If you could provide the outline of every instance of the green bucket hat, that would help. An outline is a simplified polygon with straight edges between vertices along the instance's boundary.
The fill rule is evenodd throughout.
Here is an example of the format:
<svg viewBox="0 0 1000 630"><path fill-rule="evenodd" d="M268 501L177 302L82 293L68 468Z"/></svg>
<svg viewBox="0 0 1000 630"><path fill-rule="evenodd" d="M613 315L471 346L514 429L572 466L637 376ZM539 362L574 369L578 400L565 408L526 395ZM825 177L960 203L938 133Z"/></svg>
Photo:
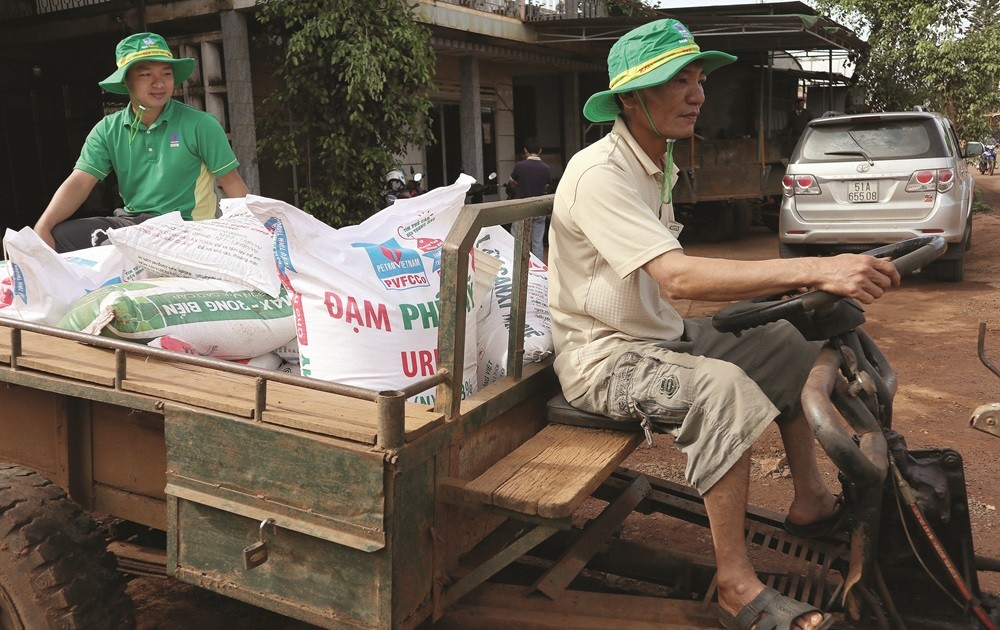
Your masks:
<svg viewBox="0 0 1000 630"><path fill-rule="evenodd" d="M165 40L159 35L147 32L131 35L122 40L116 47L117 70L99 84L103 89L116 94L129 95L125 82L126 73L132 64L139 61L152 61L170 63L173 68L175 84L180 84L191 76L194 70L195 60L191 58L174 58Z"/></svg>
<svg viewBox="0 0 1000 630"><path fill-rule="evenodd" d="M619 111L614 95L656 86L666 82L685 66L695 61L702 62L705 74L736 60L735 56L717 51L701 51L688 29L679 21L672 19L661 19L640 26L628 32L613 45L608 55L609 89L593 95L587 101L583 109L584 116L592 122L607 122L615 119Z"/></svg>

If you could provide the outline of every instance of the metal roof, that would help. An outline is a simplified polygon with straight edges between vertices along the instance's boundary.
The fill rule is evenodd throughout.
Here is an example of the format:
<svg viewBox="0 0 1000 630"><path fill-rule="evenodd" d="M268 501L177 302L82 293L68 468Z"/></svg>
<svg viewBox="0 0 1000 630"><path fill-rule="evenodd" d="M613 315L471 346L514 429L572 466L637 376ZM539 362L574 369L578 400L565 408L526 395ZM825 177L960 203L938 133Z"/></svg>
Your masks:
<svg viewBox="0 0 1000 630"><path fill-rule="evenodd" d="M722 50L735 53L776 50L860 50L867 46L853 31L827 18L818 16L812 8L801 2L778 3L679 8L658 11L661 16L678 18L690 29L702 47ZM608 47L623 34L648 19L608 17L602 18L542 20L530 23L537 33L539 43L552 44L576 42L606 42Z"/></svg>

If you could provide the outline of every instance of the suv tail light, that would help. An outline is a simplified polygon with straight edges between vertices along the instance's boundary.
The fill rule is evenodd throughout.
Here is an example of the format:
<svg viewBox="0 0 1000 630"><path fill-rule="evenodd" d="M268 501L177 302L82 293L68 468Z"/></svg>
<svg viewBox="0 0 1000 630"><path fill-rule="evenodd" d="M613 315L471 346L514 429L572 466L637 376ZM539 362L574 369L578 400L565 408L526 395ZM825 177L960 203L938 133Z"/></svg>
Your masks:
<svg viewBox="0 0 1000 630"><path fill-rule="evenodd" d="M906 192L930 192L935 191L943 193L948 191L953 187L956 174L954 169L948 168L949 169L927 170L915 171L911 176L905 188Z"/></svg>
<svg viewBox="0 0 1000 630"><path fill-rule="evenodd" d="M783 194L787 197L791 197L795 195L817 195L822 193L814 176L805 174L795 175L786 175L782 179Z"/></svg>
<svg viewBox="0 0 1000 630"><path fill-rule="evenodd" d="M956 175L954 169L948 168L950 169L942 169L938 170L938 181L937 190L942 193L946 192L952 188L954 184Z"/></svg>

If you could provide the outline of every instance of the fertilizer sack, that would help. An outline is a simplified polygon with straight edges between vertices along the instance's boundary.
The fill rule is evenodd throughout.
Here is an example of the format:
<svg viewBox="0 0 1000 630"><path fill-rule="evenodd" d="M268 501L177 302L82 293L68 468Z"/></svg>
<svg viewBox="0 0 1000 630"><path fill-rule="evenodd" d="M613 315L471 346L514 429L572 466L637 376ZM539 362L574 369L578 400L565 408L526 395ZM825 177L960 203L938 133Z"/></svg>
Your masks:
<svg viewBox="0 0 1000 630"><path fill-rule="evenodd" d="M228 359L246 359L266 354L285 344L296 335L291 300L283 289L277 299L237 284L218 280L182 278L158 278L109 286L93 292L81 299L59 323L60 328L133 341L199 355Z"/></svg>
<svg viewBox="0 0 1000 630"><path fill-rule="evenodd" d="M235 283L263 292L272 297L277 297L280 283L274 263L272 235L247 209L237 207L219 218L199 221L153 222L147 221L133 226L107 230L107 238L129 259L146 268L148 277L184 277L217 279Z"/></svg>
<svg viewBox="0 0 1000 630"><path fill-rule="evenodd" d="M514 253L514 240L512 235L498 225L482 229L475 242L476 249L493 257L500 268L495 277L491 293L482 301L477 314L478 384L481 388L506 375L506 370L513 287L512 277ZM524 362L538 362L551 355L553 351L550 314L548 304L548 284L547 267L532 254L529 263L524 334Z"/></svg>
<svg viewBox="0 0 1000 630"><path fill-rule="evenodd" d="M111 245L100 246L62 254L55 253L29 226L19 231L7 230L3 239L6 274L10 279L10 301L3 315L36 323L54 325L66 314L73 304L87 293L103 286L144 277L143 267L129 261Z"/></svg>
<svg viewBox="0 0 1000 630"><path fill-rule="evenodd" d="M282 282L293 291L301 375L377 390L399 389L434 375L437 371L441 245L459 214L472 178L464 175L454 185L433 190L421 196L401 200L358 225L335 230L302 211L280 201L252 196L226 203L243 202L275 235L275 257ZM461 393L466 396L476 390L475 316L467 318ZM433 388L411 398L412 403L434 404ZM469 310L474 308L471 277L467 287Z"/></svg>

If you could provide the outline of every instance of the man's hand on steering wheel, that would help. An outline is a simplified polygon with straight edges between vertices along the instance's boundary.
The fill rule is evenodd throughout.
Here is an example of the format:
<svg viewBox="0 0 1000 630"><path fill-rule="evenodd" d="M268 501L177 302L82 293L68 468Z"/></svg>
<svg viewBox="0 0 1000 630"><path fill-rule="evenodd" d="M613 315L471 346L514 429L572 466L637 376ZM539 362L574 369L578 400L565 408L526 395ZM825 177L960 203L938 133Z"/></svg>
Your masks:
<svg viewBox="0 0 1000 630"><path fill-rule="evenodd" d="M832 311L850 302L849 297L868 305L881 296L888 287L900 285L900 277L930 264L946 251L948 245L941 236L923 236L909 239L870 250L860 255L840 255L832 257L808 259L822 282L813 290L795 295L787 292L779 295L765 296L737 303L716 314L712 322L717 331L736 333L783 319L790 321L809 339L829 339L830 326L813 326L814 314L821 314L824 318ZM858 325L865 320L861 317L843 319L850 326ZM854 303L854 308L862 314L862 309Z"/></svg>
<svg viewBox="0 0 1000 630"><path fill-rule="evenodd" d="M816 266L815 273L823 280L815 288L841 296L853 298L864 304L870 304L882 296L890 286L895 287L900 285L900 273L890 260L862 254L842 254L830 257L808 259Z"/></svg>

